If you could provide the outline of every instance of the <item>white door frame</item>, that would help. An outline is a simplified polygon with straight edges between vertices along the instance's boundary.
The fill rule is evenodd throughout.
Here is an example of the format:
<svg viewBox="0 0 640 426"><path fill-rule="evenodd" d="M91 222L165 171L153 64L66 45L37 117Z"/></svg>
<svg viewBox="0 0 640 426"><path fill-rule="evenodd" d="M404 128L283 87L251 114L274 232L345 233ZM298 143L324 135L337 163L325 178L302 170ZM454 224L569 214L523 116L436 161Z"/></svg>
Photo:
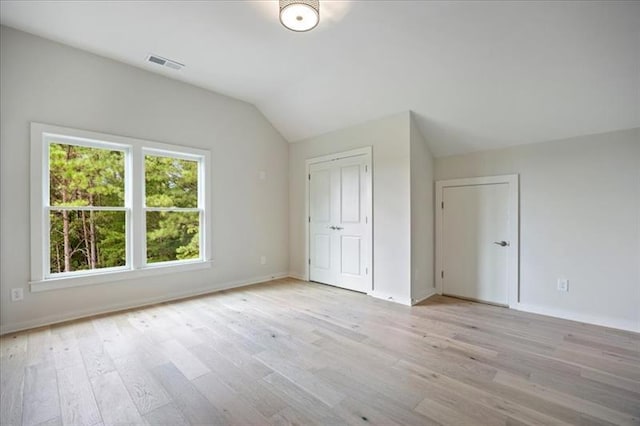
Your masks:
<svg viewBox="0 0 640 426"><path fill-rule="evenodd" d="M439 295L443 293L443 254L442 250L443 228L443 190L447 187L455 187L507 183L509 187L509 196L508 203L509 217L508 236L510 244L507 248L508 252L507 264L508 268L507 276L508 286L508 304L510 308L516 308L520 300L519 287L519 174L456 179L436 181L436 224L436 264L435 273L436 289Z"/></svg>
<svg viewBox="0 0 640 426"><path fill-rule="evenodd" d="M311 158L306 160L305 191L305 215L304 219L305 227L305 231L304 235L305 241L305 270L304 279L310 282L310 239L309 235L310 231L309 221L310 213L310 169L311 165L324 162L340 160L346 158L358 156L366 156L369 166L365 177L367 185L365 196L366 197L365 208L368 221L366 228L366 234L369 244L367 252L368 259L367 266L371 284L371 288L368 292L373 291L373 220L372 197L373 193L372 166L372 147L368 146L362 148Z"/></svg>

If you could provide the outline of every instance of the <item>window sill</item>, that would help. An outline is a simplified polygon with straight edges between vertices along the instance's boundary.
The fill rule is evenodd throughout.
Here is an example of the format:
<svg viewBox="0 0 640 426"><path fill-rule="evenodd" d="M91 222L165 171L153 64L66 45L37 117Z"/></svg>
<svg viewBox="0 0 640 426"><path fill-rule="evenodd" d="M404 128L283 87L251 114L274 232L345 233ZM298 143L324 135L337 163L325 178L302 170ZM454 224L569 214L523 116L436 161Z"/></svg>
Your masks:
<svg viewBox="0 0 640 426"><path fill-rule="evenodd" d="M84 275L61 277L29 282L31 292L38 292L75 287L107 283L125 280L130 280L158 275L206 269L211 268L213 260L204 261L186 262L181 264L173 262L169 264L153 265L141 269L129 270L112 271L101 273L95 273Z"/></svg>

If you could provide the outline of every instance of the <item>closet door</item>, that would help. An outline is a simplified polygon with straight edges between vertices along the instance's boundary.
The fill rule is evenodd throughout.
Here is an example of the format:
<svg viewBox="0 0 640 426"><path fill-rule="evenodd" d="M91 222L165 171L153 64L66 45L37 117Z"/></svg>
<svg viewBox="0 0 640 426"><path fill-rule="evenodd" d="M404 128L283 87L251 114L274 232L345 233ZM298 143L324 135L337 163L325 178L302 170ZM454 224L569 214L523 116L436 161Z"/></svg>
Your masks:
<svg viewBox="0 0 640 426"><path fill-rule="evenodd" d="M332 181L333 173L330 162L314 165L310 167L310 181L309 185L310 191L309 209L310 217L309 235L310 255L310 280L322 283L336 285L337 278L336 273L335 256L332 238L333 236L332 222L334 214L336 199Z"/></svg>
<svg viewBox="0 0 640 426"><path fill-rule="evenodd" d="M310 280L357 291L366 292L371 290L370 260L368 254L370 252L368 207L369 203L368 173L370 172L369 156L361 155L310 165L310 239Z"/></svg>

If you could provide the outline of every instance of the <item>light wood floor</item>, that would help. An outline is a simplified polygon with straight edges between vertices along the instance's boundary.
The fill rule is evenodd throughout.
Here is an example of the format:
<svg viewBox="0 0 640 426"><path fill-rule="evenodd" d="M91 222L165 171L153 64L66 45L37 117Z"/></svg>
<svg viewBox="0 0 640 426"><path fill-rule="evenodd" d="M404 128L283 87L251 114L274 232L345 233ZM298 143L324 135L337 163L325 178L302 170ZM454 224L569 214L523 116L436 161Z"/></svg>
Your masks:
<svg viewBox="0 0 640 426"><path fill-rule="evenodd" d="M213 424L263 425L274 424L489 425L640 424L640 335L508 310L439 296L412 308L321 285L282 280L271 283L38 329L1 337L1 425L8 425Z"/></svg>

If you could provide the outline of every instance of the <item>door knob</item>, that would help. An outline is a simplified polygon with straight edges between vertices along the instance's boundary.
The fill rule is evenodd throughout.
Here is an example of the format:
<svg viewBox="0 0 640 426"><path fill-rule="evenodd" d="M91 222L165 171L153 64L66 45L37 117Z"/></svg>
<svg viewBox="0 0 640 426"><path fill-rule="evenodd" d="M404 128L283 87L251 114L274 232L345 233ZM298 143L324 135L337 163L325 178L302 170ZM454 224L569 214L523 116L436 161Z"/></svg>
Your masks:
<svg viewBox="0 0 640 426"><path fill-rule="evenodd" d="M334 226L330 226L329 229L336 230L341 230L344 228L342 227Z"/></svg>
<svg viewBox="0 0 640 426"><path fill-rule="evenodd" d="M508 242L504 241L500 241L498 242L494 242L494 244L499 245L503 247L508 246L509 244Z"/></svg>

